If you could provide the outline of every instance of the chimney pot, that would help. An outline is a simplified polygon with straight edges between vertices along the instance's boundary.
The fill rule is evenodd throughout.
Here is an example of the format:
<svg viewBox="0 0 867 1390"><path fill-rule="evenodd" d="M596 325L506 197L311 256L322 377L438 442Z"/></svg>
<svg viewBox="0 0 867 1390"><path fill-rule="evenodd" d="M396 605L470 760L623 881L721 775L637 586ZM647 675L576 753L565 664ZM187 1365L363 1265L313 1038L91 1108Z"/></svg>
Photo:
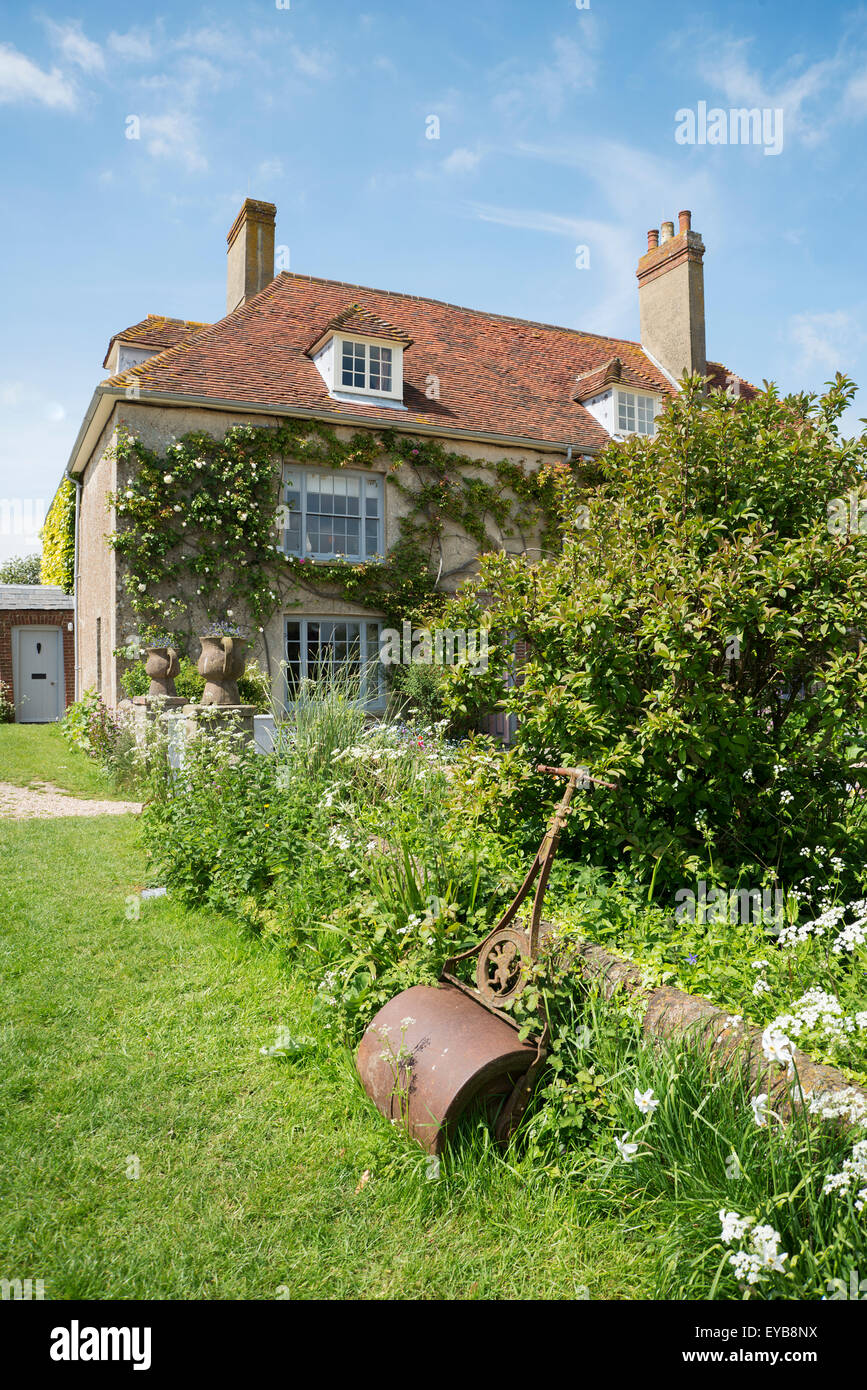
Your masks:
<svg viewBox="0 0 867 1390"><path fill-rule="evenodd" d="M661 242L664 243L673 238L674 234L674 225L672 221L666 221L661 223Z"/></svg>
<svg viewBox="0 0 867 1390"><path fill-rule="evenodd" d="M647 234L647 247L648 251L652 250L658 247L659 243L659 230L654 228L649 230Z"/></svg>
<svg viewBox="0 0 867 1390"><path fill-rule="evenodd" d="M682 210L678 213L679 225L679 235L691 229L691 210Z"/></svg>

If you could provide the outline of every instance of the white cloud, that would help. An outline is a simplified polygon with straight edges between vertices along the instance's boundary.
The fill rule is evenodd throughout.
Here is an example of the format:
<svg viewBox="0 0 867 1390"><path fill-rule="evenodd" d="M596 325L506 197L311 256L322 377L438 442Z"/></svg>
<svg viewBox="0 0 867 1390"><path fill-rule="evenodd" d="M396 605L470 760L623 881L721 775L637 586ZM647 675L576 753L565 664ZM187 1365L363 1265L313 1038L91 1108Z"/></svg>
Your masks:
<svg viewBox="0 0 867 1390"><path fill-rule="evenodd" d="M74 86L56 67L50 73L42 70L28 58L10 45L0 44L0 102L9 103L35 101L54 109L72 109L76 104L76 94Z"/></svg>
<svg viewBox="0 0 867 1390"><path fill-rule="evenodd" d="M196 119L187 111L174 111L155 116L141 116L142 135L149 154L156 158L163 158L181 163L192 173L207 170L207 160L200 150Z"/></svg>
<svg viewBox="0 0 867 1390"><path fill-rule="evenodd" d="M333 56L326 50L319 48L303 49L296 45L292 45L291 50L292 59L296 70L301 76L317 80L329 79L333 73L334 61Z"/></svg>
<svg viewBox="0 0 867 1390"><path fill-rule="evenodd" d="M786 136L798 137L806 146L815 146L828 137L834 128L843 122L862 119L867 113L867 53L853 17L835 51L829 55L809 61L801 54L794 54L774 72L765 75L749 61L753 39L703 31L698 53L697 72L711 93L718 91L732 107L783 109ZM672 48L682 48L689 39L681 35L671 41Z"/></svg>
<svg viewBox="0 0 867 1390"><path fill-rule="evenodd" d="M9 408L16 407L27 399L28 389L24 383L15 381L0 382L0 405Z"/></svg>
<svg viewBox="0 0 867 1390"><path fill-rule="evenodd" d="M135 28L124 34L113 32L109 34L106 45L108 49L122 59L129 61L147 61L153 58L154 54L151 39L147 32L142 29Z"/></svg>
<svg viewBox="0 0 867 1390"><path fill-rule="evenodd" d="M854 317L848 311L835 311L797 314L789 317L788 336L798 349L799 355L794 371L806 373L819 369L830 372L845 371L851 366L853 358L867 341L867 336L859 327Z"/></svg>
<svg viewBox="0 0 867 1390"><path fill-rule="evenodd" d="M460 174L473 172L478 166L482 156L466 148L461 147L454 150L442 163L443 170L449 174Z"/></svg>
<svg viewBox="0 0 867 1390"><path fill-rule="evenodd" d="M595 54L598 42L595 25L588 15L581 26L582 42L561 35L553 41L553 55L550 61L533 70L515 73L513 63L494 73L493 80L502 84L502 89L494 96L492 104L501 114L516 118L529 111L534 112L541 106L551 118L562 112L566 95L591 90L595 84L597 65Z"/></svg>
<svg viewBox="0 0 867 1390"><path fill-rule="evenodd" d="M274 178L281 178L284 174L284 167L281 158L272 158L261 161L257 167L256 174L257 178L267 179Z"/></svg>
<svg viewBox="0 0 867 1390"><path fill-rule="evenodd" d="M71 21L65 24L58 24L47 18L45 23L52 41L67 62L76 65L86 72L96 72L104 69L105 63L101 47L96 43L86 37L79 23Z"/></svg>

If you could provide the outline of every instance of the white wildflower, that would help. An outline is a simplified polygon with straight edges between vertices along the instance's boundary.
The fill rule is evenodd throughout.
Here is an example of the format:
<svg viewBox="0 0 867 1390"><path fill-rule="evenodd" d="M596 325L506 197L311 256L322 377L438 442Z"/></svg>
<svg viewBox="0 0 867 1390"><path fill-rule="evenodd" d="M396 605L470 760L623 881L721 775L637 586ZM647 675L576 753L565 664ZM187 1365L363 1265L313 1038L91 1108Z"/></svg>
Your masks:
<svg viewBox="0 0 867 1390"><path fill-rule="evenodd" d="M660 1101L654 1097L652 1087L642 1094L636 1087L634 1090L634 1100L636 1105L642 1114L652 1116Z"/></svg>
<svg viewBox="0 0 867 1390"><path fill-rule="evenodd" d="M615 1137L615 1145L622 1159L626 1162L631 1162L639 1147L637 1143L627 1143L630 1131L626 1131L621 1139Z"/></svg>

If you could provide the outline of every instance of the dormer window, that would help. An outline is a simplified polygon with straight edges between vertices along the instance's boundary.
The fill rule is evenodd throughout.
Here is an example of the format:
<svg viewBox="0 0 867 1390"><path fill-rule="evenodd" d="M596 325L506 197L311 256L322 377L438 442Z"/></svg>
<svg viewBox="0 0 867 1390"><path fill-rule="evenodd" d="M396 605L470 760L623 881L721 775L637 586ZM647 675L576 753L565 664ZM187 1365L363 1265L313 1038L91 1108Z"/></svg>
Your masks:
<svg viewBox="0 0 867 1390"><path fill-rule="evenodd" d="M341 386L345 389L392 393L392 348L381 345L343 339L342 344Z"/></svg>
<svg viewBox="0 0 867 1390"><path fill-rule="evenodd" d="M354 303L335 316L307 351L327 387L332 399L352 404L374 405L403 410L407 408L403 403L403 352L413 344L409 337L389 323Z"/></svg>
<svg viewBox="0 0 867 1390"><path fill-rule="evenodd" d="M617 394L617 417L618 433L634 433L651 436L656 432L654 423L656 400L654 396L618 389Z"/></svg>
<svg viewBox="0 0 867 1390"><path fill-rule="evenodd" d="M614 438L632 434L651 436L655 435L655 417L662 409L662 396L652 390L642 390L644 374L630 365L625 366L620 357L614 357L580 374L576 379L576 390L573 396L602 426Z"/></svg>

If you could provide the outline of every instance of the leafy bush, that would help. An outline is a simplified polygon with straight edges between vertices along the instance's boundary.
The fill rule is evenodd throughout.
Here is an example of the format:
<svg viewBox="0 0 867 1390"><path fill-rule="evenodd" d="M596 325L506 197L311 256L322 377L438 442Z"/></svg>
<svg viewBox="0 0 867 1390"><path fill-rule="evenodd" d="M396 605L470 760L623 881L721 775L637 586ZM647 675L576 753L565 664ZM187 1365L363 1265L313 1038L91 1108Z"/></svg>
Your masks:
<svg viewBox="0 0 867 1390"><path fill-rule="evenodd" d="M72 593L74 588L75 532L75 509L76 489L72 478L64 475L48 510L40 535L43 545L40 582L53 585L60 585L66 593Z"/></svg>
<svg viewBox="0 0 867 1390"><path fill-rule="evenodd" d="M135 778L139 763L134 736L124 721L113 714L95 689L89 689L79 701L70 704L61 723L61 730L67 741L93 759L119 784L131 783Z"/></svg>
<svg viewBox="0 0 867 1390"><path fill-rule="evenodd" d="M413 663L395 666L392 671L392 689L409 716L418 720L423 724L430 725L442 719L444 712L444 681L442 668L436 664Z"/></svg>
<svg viewBox="0 0 867 1390"><path fill-rule="evenodd" d="M41 583L41 557L37 554L20 557L13 557L0 564L0 583L8 584L37 585Z"/></svg>
<svg viewBox="0 0 867 1390"><path fill-rule="evenodd" d="M518 743L526 764L510 807L514 822L537 813L544 784L529 771L535 761L581 764L619 785L578 795L571 839L575 853L615 868L629 854L636 870L673 888L710 863L723 881L796 885L803 876L802 850L819 844L857 864L867 848L867 804L850 773L867 729L867 630L867 545L857 530L832 533L833 502L863 488L867 439L841 440L836 425L855 388L840 377L824 396L780 398L772 387L747 403L716 392L704 398L695 379L659 420L656 438L611 445L599 462L601 479L587 495L568 477L561 481L565 540L558 557L535 564L506 554L483 557L478 599L463 594L451 622L481 623L483 594L492 626L488 673L474 677L464 667L451 672L449 704L460 713L498 701L519 716ZM526 643L527 655L509 689L515 641Z"/></svg>

